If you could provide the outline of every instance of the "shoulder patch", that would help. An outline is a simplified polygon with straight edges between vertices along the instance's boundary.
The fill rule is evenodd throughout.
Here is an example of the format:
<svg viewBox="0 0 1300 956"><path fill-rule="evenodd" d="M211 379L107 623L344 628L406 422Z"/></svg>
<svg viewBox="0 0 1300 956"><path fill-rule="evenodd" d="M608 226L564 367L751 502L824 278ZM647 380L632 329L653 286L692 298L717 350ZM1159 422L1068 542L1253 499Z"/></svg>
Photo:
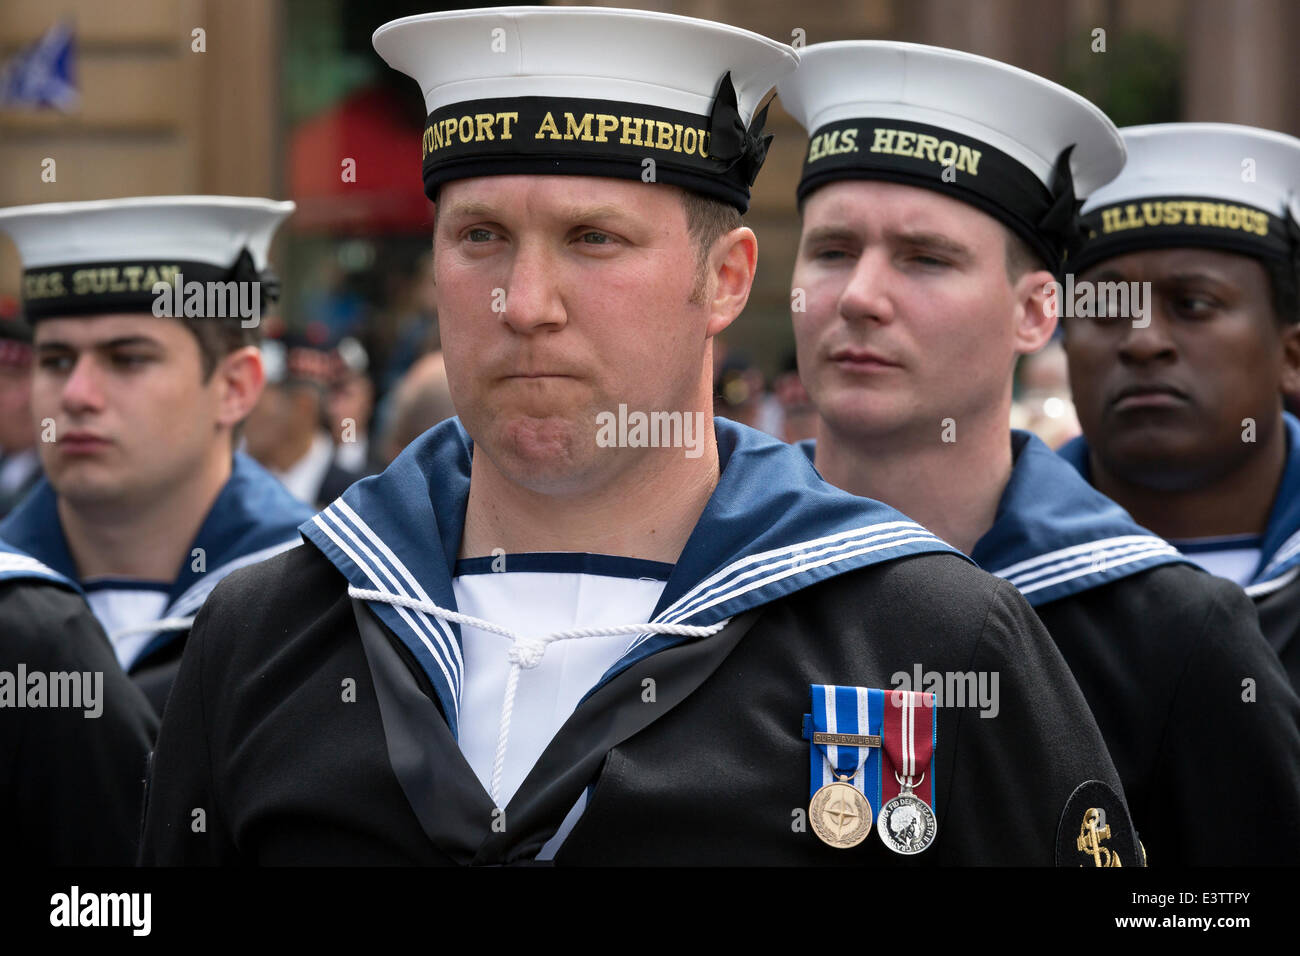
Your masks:
<svg viewBox="0 0 1300 956"><path fill-rule="evenodd" d="M1145 856L1124 802L1106 783L1091 779L1081 784L1068 799L1059 823L1056 844L1056 865L1074 867L1145 867Z"/></svg>

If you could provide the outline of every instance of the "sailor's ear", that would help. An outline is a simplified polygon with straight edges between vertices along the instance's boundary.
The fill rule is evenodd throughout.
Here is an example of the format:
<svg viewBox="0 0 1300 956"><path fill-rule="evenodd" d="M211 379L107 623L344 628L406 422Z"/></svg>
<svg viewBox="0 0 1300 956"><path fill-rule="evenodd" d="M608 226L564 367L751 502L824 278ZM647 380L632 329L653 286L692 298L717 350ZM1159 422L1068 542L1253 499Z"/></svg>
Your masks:
<svg viewBox="0 0 1300 956"><path fill-rule="evenodd" d="M233 428L249 414L257 403L265 386L266 378L262 357L259 348L250 345L239 348L229 353L218 362L213 372L212 381L218 391L218 404L217 419L220 424Z"/></svg>
<svg viewBox="0 0 1300 956"><path fill-rule="evenodd" d="M742 312L748 300L755 276L757 257L757 239L752 230L743 225L719 237L710 251L702 278L704 287L700 292L709 309L708 336L715 336L725 330Z"/></svg>
<svg viewBox="0 0 1300 956"><path fill-rule="evenodd" d="M1055 306L1055 277L1046 269L1028 270L1012 283L1015 306L1013 330L1017 355L1030 354L1038 351L1050 342L1058 324L1058 310Z"/></svg>
<svg viewBox="0 0 1300 956"><path fill-rule="evenodd" d="M1283 394L1300 397L1300 323L1289 323L1281 328L1282 364L1280 389Z"/></svg>

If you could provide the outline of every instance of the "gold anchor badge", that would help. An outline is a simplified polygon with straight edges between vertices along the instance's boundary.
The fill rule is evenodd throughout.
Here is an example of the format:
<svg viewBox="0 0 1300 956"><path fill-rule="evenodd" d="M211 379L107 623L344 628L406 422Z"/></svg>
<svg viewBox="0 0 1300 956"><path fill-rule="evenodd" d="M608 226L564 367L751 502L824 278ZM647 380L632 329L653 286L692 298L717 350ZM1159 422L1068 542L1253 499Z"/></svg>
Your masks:
<svg viewBox="0 0 1300 956"><path fill-rule="evenodd" d="M1098 826L1102 815L1098 808L1089 808L1085 813L1076 844L1078 851L1092 856L1095 867L1123 867L1119 855L1102 846L1101 842L1112 837L1109 825Z"/></svg>

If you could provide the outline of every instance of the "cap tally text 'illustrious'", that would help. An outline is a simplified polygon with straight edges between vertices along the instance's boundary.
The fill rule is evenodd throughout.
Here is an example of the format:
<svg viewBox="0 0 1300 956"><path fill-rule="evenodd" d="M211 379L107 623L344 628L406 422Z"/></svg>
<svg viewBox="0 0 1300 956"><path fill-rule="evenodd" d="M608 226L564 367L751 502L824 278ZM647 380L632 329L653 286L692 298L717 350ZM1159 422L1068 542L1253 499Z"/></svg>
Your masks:
<svg viewBox="0 0 1300 956"><path fill-rule="evenodd" d="M1296 195L1300 182L1300 139L1277 132L1232 124L1178 123L1131 127L1120 130L1128 151L1128 162L1119 177L1093 194L1083 208L1084 241L1078 253L1070 258L1070 267L1077 272L1110 258L1141 250L1193 246L1264 257L1292 264L1300 250Z"/></svg>

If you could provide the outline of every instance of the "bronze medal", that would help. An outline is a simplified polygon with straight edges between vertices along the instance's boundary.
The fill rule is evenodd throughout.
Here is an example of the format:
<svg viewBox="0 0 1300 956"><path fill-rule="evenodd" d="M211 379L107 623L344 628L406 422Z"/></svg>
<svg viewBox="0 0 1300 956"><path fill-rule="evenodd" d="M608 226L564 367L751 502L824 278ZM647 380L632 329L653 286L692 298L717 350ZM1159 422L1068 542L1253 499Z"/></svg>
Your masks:
<svg viewBox="0 0 1300 956"><path fill-rule="evenodd" d="M873 818L872 809L865 795L850 783L846 777L821 787L813 796L809 808L809 816L813 830L820 839L830 846L838 848L850 848L859 844L867 837L871 829Z"/></svg>

